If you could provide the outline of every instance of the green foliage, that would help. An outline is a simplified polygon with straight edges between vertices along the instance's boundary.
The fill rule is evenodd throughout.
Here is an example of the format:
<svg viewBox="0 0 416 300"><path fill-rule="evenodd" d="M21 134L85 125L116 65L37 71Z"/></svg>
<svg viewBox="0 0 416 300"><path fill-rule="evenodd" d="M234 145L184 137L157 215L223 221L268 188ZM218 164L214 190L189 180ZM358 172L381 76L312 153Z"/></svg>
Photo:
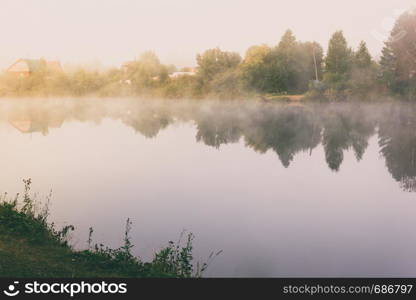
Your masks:
<svg viewBox="0 0 416 300"><path fill-rule="evenodd" d="M352 50L348 47L347 42L344 36L342 31L336 31L332 36L329 43L326 59L325 57L325 71L324 80L328 86L338 91L346 89L348 87L347 82L349 80L353 57Z"/></svg>
<svg viewBox="0 0 416 300"><path fill-rule="evenodd" d="M241 57L238 53L223 51L217 48L206 50L203 54L198 54L196 60L197 60L198 68L197 76L199 83L198 92L201 94L211 94L219 91L220 94L228 94L232 95L235 91L235 84L239 79L236 72L237 68L241 62ZM226 91L229 87L231 91Z"/></svg>
<svg viewBox="0 0 416 300"><path fill-rule="evenodd" d="M261 45L259 46L254 46L250 47L247 51L243 62L241 66L242 76L248 87L253 89L259 92L269 92L269 88L270 84L268 81L270 64L271 48L266 45Z"/></svg>
<svg viewBox="0 0 416 300"><path fill-rule="evenodd" d="M241 62L241 58L239 54L235 52L231 52L223 51L217 48L207 50L202 54L198 54L196 58L198 66L198 76L205 81L209 81L213 79L216 75L236 68Z"/></svg>
<svg viewBox="0 0 416 300"><path fill-rule="evenodd" d="M234 99L242 97L246 92L244 84L241 77L241 73L239 69L234 69L223 72L216 76L213 80L209 82L207 86L210 93L213 97L217 97L221 99Z"/></svg>
<svg viewBox="0 0 416 300"><path fill-rule="evenodd" d="M323 84L313 87L310 94L319 99L319 94L324 95L325 99L336 100L340 100L348 98L357 99L371 99L373 95L377 93L378 88L376 84L378 67L376 63L373 61L371 56L364 41L361 42L356 52L349 47L342 31L336 31L330 39L327 55L325 59L325 68Z"/></svg>
<svg viewBox="0 0 416 300"><path fill-rule="evenodd" d="M75 228L71 225L66 226L59 230L55 228L54 223L49 224L47 220L49 213L49 200L51 195L48 195L46 204L43 208L39 208L39 204L35 196L34 198L30 195L31 179L24 180L24 191L23 195L17 194L15 198L11 201L7 198L7 194L4 195L1 200L0 211L0 231L4 230L15 236L27 238L28 242L35 244L40 244L49 243L59 245L67 245L67 238L69 234Z"/></svg>
<svg viewBox="0 0 416 300"><path fill-rule="evenodd" d="M79 69L73 73L69 81L70 90L77 96L86 95L90 94L98 89L102 84L101 79L98 72L94 71L93 72L84 70L85 69Z"/></svg>
<svg viewBox="0 0 416 300"><path fill-rule="evenodd" d="M188 75L184 75L177 78L169 79L166 83L162 91L162 96L168 98L195 98L200 97L200 83L196 77Z"/></svg>
<svg viewBox="0 0 416 300"><path fill-rule="evenodd" d="M395 94L405 96L409 99L416 99L416 50L415 46L416 40L416 16L415 11L408 11L401 15L398 19L382 52L382 56L380 61L381 69L381 82L385 84L389 91Z"/></svg>
<svg viewBox="0 0 416 300"><path fill-rule="evenodd" d="M354 55L352 67L350 80L348 84L350 89L355 93L353 94L360 96L360 98L370 98L370 94L375 92L377 88L376 84L377 80L378 65L373 61L371 56L364 41L362 41L359 46L358 50Z"/></svg>
<svg viewBox="0 0 416 300"><path fill-rule="evenodd" d="M396 62L395 64L396 59L392 49L388 42L387 42L382 50L382 55L380 61L380 73L381 71L380 82L383 84L389 89L392 91L397 92L397 85L395 81L396 73Z"/></svg>
<svg viewBox="0 0 416 300"><path fill-rule="evenodd" d="M372 63L372 58L368 50L365 42L363 41L362 40L356 53L355 52L354 59L354 65L359 68L362 69L370 68L372 66L373 62Z"/></svg>
<svg viewBox="0 0 416 300"><path fill-rule="evenodd" d="M274 49L273 53L275 57L275 63L276 69L275 71L278 75L280 88L279 88L278 92L296 92L297 62L297 56L298 52L296 39L291 31L287 30L283 36L277 47Z"/></svg>
<svg viewBox="0 0 416 300"><path fill-rule="evenodd" d="M200 277L215 256L211 254L207 262L200 267L198 262L196 269L193 263L192 244L194 237L192 233L189 234L183 247L180 239L177 243L169 242L168 246L157 252L151 262L143 262L131 253L133 246L130 234L132 224L131 220L127 218L124 236L124 244L119 248L113 249L97 243L92 247L92 240L93 228L89 228L88 250L76 251L71 248L68 242L69 233L74 230L74 226L68 225L59 230L56 229L54 223L48 223L50 194L48 195L46 205L39 210L39 203L30 192L32 180L27 178L24 182L24 191L22 196L18 194L13 200L8 199L7 193L0 200L0 242L2 246L0 253L0 267L2 271L0 276L31 277L120 277ZM31 255L21 254L23 248Z"/></svg>
<svg viewBox="0 0 416 300"><path fill-rule="evenodd" d="M272 48L265 45L259 46L254 46L248 49L241 67L242 71L242 76L249 88L264 93L288 93L293 94L307 91L310 81L320 77L322 72L323 51L321 46L315 42L298 42L292 32L289 29L283 36L281 40L277 46Z"/></svg>
<svg viewBox="0 0 416 300"><path fill-rule="evenodd" d="M146 93L150 89L157 87L168 79L168 71L167 67L161 64L158 58L155 53L149 51L144 53L140 55L139 59L135 61L130 63L127 69L125 74L125 78L131 80L134 90L138 93Z"/></svg>
<svg viewBox="0 0 416 300"><path fill-rule="evenodd" d="M143 96L173 98L202 98L206 97L224 99L248 97L254 93L269 94L276 96L295 95L307 93L309 99L324 99L335 100L356 98L361 99L371 99L386 91L412 99L416 97L416 29L416 14L408 11L399 18L383 50L379 65L372 59L365 42L361 42L358 48L355 52L350 48L342 31L335 32L330 39L326 57L321 46L316 42L299 42L291 30L285 32L276 46L262 45L253 46L248 49L243 60L237 52L224 51L219 48L208 49L196 57L197 68L182 67L181 71L189 74L171 74L178 70L175 66L162 64L154 52L144 52L136 60L125 63L122 67L103 71L90 70L82 68L69 72L64 72L48 70L46 61L39 60L33 73L27 77L21 77L5 74L0 75L0 96L99 96L106 97L129 96Z"/></svg>

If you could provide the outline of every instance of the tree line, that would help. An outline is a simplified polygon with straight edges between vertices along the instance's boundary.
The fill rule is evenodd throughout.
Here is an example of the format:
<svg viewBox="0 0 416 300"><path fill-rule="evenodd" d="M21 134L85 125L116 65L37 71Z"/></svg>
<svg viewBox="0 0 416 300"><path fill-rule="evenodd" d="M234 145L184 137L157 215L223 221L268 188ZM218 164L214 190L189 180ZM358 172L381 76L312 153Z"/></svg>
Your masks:
<svg viewBox="0 0 416 300"><path fill-rule="evenodd" d="M154 52L145 52L136 59L122 67L101 71L79 68L69 72L58 72L45 69L35 72L24 79L4 72L0 77L0 96L133 96L137 95L170 98L197 98L212 97L228 99L249 97L255 95L290 95L303 94L312 99L340 100L345 99L374 99L383 96L397 96L404 99L416 99L416 14L410 10L399 17L383 49L381 58L377 61L372 58L364 40L355 50L350 47L342 31L335 32L330 39L326 53L321 45L315 41L299 42L291 30L287 30L276 45L256 45L249 48L242 58L239 53L214 48L197 55L196 60L197 66L195 74L183 71L179 76L171 76L177 70L175 66L162 64Z"/></svg>

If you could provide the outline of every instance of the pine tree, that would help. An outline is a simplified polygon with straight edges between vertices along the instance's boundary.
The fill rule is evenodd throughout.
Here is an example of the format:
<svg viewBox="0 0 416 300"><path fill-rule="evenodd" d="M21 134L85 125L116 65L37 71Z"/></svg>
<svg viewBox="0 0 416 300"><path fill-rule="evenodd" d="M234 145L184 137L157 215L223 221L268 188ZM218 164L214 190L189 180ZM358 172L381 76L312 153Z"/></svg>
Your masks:
<svg viewBox="0 0 416 300"><path fill-rule="evenodd" d="M350 78L348 82L348 86L355 95L361 98L365 98L372 95L376 86L375 86L377 71L377 65L372 59L365 42L363 40L359 46L357 51L354 54L352 68L350 72Z"/></svg>
<svg viewBox="0 0 416 300"><path fill-rule="evenodd" d="M348 47L347 42L344 36L342 31L336 31L332 36L329 43L327 54L325 61L325 72L339 75L343 75L347 74L350 69L351 58L352 50Z"/></svg>
<svg viewBox="0 0 416 300"><path fill-rule="evenodd" d="M291 30L290 29L286 31L282 37L278 45L278 49L283 52L289 52L289 53L296 47L297 41L296 43L296 38Z"/></svg>
<svg viewBox="0 0 416 300"><path fill-rule="evenodd" d="M355 54L354 59L354 65L359 68L362 69L367 69L371 67L373 63L372 58L368 50L365 42L361 40L358 50Z"/></svg>
<svg viewBox="0 0 416 300"><path fill-rule="evenodd" d="M332 36L329 43L326 59L325 57L325 68L324 81L328 87L332 90L338 91L342 91L348 88L348 82L351 74L352 57L353 59L352 50L348 46L345 38L342 31L336 31Z"/></svg>
<svg viewBox="0 0 416 300"><path fill-rule="evenodd" d="M390 35L389 39L385 44L380 62L382 74L381 74L382 82L394 93L400 94L409 98L416 98L416 16L415 11L408 11L399 17Z"/></svg>
<svg viewBox="0 0 416 300"><path fill-rule="evenodd" d="M297 88L296 63L296 57L298 44L296 38L291 30L287 30L282 37L281 40L275 50L275 55L276 59L275 62L276 70L275 77L278 81L278 85L281 92L296 92Z"/></svg>
<svg viewBox="0 0 416 300"><path fill-rule="evenodd" d="M241 67L243 78L247 86L261 92L272 93L303 93L307 91L309 86L310 81L321 78L322 72L323 51L321 46L315 42L299 42L291 31L287 29L277 46L271 48L266 45L256 46L251 47L247 52Z"/></svg>
<svg viewBox="0 0 416 300"><path fill-rule="evenodd" d="M392 49L390 43L386 42L385 45L382 50L382 55L380 60L380 64L381 82L386 85L389 89L393 90L394 88L395 82L394 84L395 79L396 65L396 59L394 56L393 50Z"/></svg>

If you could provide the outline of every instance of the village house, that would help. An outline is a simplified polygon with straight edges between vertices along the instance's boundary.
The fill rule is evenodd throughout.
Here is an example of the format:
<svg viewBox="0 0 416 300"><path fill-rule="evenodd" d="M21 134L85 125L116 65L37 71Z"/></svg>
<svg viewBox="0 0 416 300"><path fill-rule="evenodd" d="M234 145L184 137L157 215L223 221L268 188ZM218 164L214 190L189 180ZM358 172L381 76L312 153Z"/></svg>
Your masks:
<svg viewBox="0 0 416 300"><path fill-rule="evenodd" d="M196 75L196 72L194 71L177 71L179 72L174 72L168 76L171 78L176 78L184 76L192 76Z"/></svg>
<svg viewBox="0 0 416 300"><path fill-rule="evenodd" d="M59 61L47 61L43 59L19 59L10 66L10 67L6 69L7 74L12 74L21 77L27 77L34 73L41 71L56 72L62 72L62 68Z"/></svg>
<svg viewBox="0 0 416 300"><path fill-rule="evenodd" d="M169 73L169 77L175 79L173 78L178 78L184 76L192 76L196 75L197 69L195 68L189 67L185 67L180 70L181 71L174 72L170 74Z"/></svg>

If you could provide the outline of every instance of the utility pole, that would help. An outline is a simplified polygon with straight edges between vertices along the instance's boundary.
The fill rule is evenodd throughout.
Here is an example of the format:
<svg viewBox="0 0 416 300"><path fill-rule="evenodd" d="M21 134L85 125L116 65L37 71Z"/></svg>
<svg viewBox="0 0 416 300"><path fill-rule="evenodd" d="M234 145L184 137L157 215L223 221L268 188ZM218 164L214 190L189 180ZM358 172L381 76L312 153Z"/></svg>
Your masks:
<svg viewBox="0 0 416 300"><path fill-rule="evenodd" d="M312 45L313 55L314 62L315 72L316 81L319 81L318 74L317 65L315 53L315 45Z"/></svg>

